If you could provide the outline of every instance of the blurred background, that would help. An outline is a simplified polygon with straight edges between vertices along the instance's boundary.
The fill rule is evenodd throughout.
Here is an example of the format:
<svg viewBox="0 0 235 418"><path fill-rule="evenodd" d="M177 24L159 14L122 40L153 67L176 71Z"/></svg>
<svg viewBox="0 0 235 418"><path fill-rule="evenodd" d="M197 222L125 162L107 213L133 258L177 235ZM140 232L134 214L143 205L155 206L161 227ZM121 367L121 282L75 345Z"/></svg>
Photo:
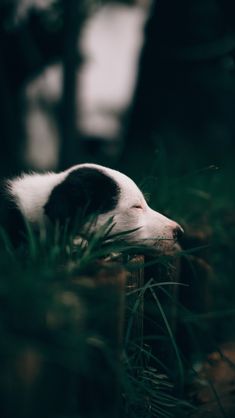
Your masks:
<svg viewBox="0 0 235 418"><path fill-rule="evenodd" d="M234 0L122 0L118 1L98 0L0 0L0 178L10 177L18 174L23 170L62 170L74 164L85 162L93 162L119 169L134 178L148 196L153 208L178 221L185 229L183 248L189 254L188 261L182 264L180 280L190 286L180 291L179 302L184 307L178 314L181 325L177 343L184 356L200 359L207 353L215 351L221 356L221 344L232 343L231 352L235 360L235 206L234 180L235 172L235 5ZM229 356L229 364L233 369L232 379L234 380L234 363Z"/></svg>
<svg viewBox="0 0 235 418"><path fill-rule="evenodd" d="M65 168L75 163L92 161L118 167L124 171L138 171L139 178L143 178L154 164L157 150L163 145L170 157L183 162L182 171L194 165L195 156L198 164L224 162L233 153L235 124L233 112L235 97L234 62L235 39L234 26L235 5L231 0L181 0L177 2L170 0L123 0L118 2L97 0L1 0L0 5L1 54L0 67L1 94L0 98L1 138L0 172L2 176L12 175L24 169L48 170Z"/></svg>
<svg viewBox="0 0 235 418"><path fill-rule="evenodd" d="M133 103L138 71L138 64L144 39L144 24L150 11L149 1L133 2L71 1L35 0L29 1L3 1L1 5L1 113L2 134L1 171L3 175L13 174L23 168L30 168L39 170L64 168L74 163L91 160L114 165L120 157L127 134L128 114Z"/></svg>

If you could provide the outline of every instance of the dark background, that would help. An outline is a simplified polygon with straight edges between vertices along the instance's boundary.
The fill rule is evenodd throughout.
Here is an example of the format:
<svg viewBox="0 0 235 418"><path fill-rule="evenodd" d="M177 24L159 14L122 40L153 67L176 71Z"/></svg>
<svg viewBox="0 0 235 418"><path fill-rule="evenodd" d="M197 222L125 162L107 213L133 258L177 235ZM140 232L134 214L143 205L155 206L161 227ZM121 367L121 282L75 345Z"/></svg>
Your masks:
<svg viewBox="0 0 235 418"><path fill-rule="evenodd" d="M22 94L28 83L54 62L62 63L63 72L62 83L62 99L56 104L57 122L59 127L60 145L58 168L65 167L84 160L91 160L121 167L127 171L137 153L148 162L154 160L153 155L160 142L178 160L184 153L187 160L194 159L195 151L198 155L199 163L224 163L234 149L234 50L235 46L234 23L235 6L232 1L206 0L175 1L167 0L154 2L149 10L147 1L144 6L149 16L144 32L144 42L138 65L138 77L132 101L123 118L124 134L117 136L116 140L124 143L121 154L109 160L108 152L101 147L103 137L88 138L77 128L76 119L80 112L75 109L75 91L80 90L75 76L85 59L78 47L78 40L86 23L87 18L96 13L101 3L72 0L68 2L60 0L48 3L48 7L41 9L33 1L23 18L16 19L16 14L21 2L16 0L7 1L1 0L1 49L0 73L1 93L1 164L1 175L11 175L28 168L24 161L23 154L27 135L24 131L22 120L28 117L24 110L25 104L22 100ZM134 6L135 2L124 2L130 8ZM143 167L141 176L147 175ZM109 2L103 2L103 8Z"/></svg>

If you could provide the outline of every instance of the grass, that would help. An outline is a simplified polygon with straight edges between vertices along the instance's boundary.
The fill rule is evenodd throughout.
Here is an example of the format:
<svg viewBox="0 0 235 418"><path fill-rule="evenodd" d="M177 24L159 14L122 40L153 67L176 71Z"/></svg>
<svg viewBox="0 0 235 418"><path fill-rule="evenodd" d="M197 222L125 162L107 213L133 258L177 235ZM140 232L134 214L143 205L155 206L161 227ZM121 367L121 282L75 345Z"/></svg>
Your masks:
<svg viewBox="0 0 235 418"><path fill-rule="evenodd" d="M128 294L127 298L135 296L135 305L129 315L124 339L125 359L121 368L110 345L99 332L106 325L102 325L108 311L110 320L113 308L107 300L108 294L100 294L99 289L90 290L83 286L84 277L95 277L104 266L103 260L116 263L118 254L122 251L124 268L131 270L129 253L142 252L142 247L128 246L123 239L125 234L116 235L114 243L107 237L112 229L112 218L97 233L93 234L88 242L84 239L79 240L79 245L74 245L73 236L65 230L59 230L57 226L54 233L46 239L36 236L28 226L27 245L17 251L13 249L5 233L1 232L3 242L0 263L1 278L0 283L1 314L0 319L0 337L2 342L0 360L3 372L1 381L3 401L3 415L9 412L11 417L34 416L35 406L25 404L24 391L31 400L33 396L36 407L40 413L45 415L45 408L52 409L52 416L58 416L52 406L54 396L59 397L60 410L76 412L76 407L69 404L76 404L76 393L70 396L63 388L62 375L69 381L72 377L71 390L74 392L78 379L70 376L77 373L93 395L93 378L89 376L95 375L96 386L107 391L114 374L119 376L122 389L123 417L139 416L140 406L146 417L157 413L163 417L170 417L174 408L180 409L183 404L173 393L173 385L167 376L160 371L158 358L152 353L150 346L141 347L138 341L131 339L131 330L139 305L147 290L155 293L155 284L148 283L142 288L136 290L137 294ZM27 383L18 370L21 363L24 369L24 362L32 362L28 369L30 386L38 385L37 381L39 377L39 394L33 395L29 391ZM20 389L16 384L15 389L4 384L9 372L12 379L21 382ZM92 402L97 411L101 408L99 398L103 396L98 390L99 395L96 395ZM9 407L8 397L15 400L14 406ZM99 417L90 411L87 416ZM162 263L166 266L167 260L163 256ZM144 266L138 264L134 268L138 269ZM36 377L31 376L35 368ZM90 325L84 328L84 321ZM96 326L90 324L99 324L97 332ZM26 407L30 408L24 416ZM161 284L168 285L171 281ZM40 395L43 399L40 404Z"/></svg>
<svg viewBox="0 0 235 418"><path fill-rule="evenodd" d="M153 208L176 220L184 226L186 232L192 239L179 255L186 259L186 283L182 283L182 279L176 280L174 285L178 290L183 288L186 299L192 288L203 291L202 271L197 268L196 259L203 259L213 270L213 278L209 285L213 302L208 306L196 306L194 310L175 296L171 289L172 281L166 270L173 260L165 256L146 261L146 271L150 271L148 279L142 287L127 293L127 301L132 299L125 333L123 359L121 368L107 342L94 333L94 328L83 329L84 319L87 315L86 303L88 294L79 283L80 279L95 274L103 265L103 260L117 261L117 254L123 253L124 267L130 270L143 267L129 264L129 253L141 252L142 248L126 246L125 233L114 236L113 243L108 237L112 230L112 218L87 242L82 236L78 245L74 246L73 233L56 228L53 234L46 239L36 237L28 227L28 249L13 250L4 230L0 231L3 244L0 256L0 292L1 308L0 325L2 378L1 383L1 397L7 412L10 417L45 416L45 404L51 412L48 417L61 417L61 413L53 409L55 398L60 393L58 405L69 416L75 416L76 406L76 396L74 380L77 370L82 377L82 386L91 374L95 378L89 385L102 386L107 389L114 373L118 373L122 395L122 416L127 418L170 417L182 416L191 408L182 398L185 373L191 362L176 337L171 321L171 309L176 306L178 320L183 326L190 342L190 357L200 358L206 355L205 339L209 346L215 346L223 339L232 339L235 322L234 261L233 253L235 233L234 198L231 194L234 170L230 164L217 170L212 163L186 173L176 164L167 164L167 154L161 149L158 162L143 183L144 191L151 196L150 203ZM96 321L112 311L109 305L106 310L102 304L104 295L92 294L92 303L89 308L89 322ZM34 370L33 382L40 381L39 394L29 391L24 379L21 389L17 383L20 367L30 361L33 366L24 372L25 376ZM142 340L132 334L135 319L144 297L146 306L144 322L148 330ZM24 398L25 386L29 399L39 405L37 414ZM93 401L99 410L100 390ZM71 391L67 390L62 384L64 375ZM72 282L75 276L77 280L79 295ZM193 276L193 283L187 283L188 275ZM14 397L16 407L9 407Z"/></svg>
<svg viewBox="0 0 235 418"><path fill-rule="evenodd" d="M142 186L145 192L150 197L150 205L155 209L178 221L185 228L186 238L184 245L185 253L181 280L189 286L184 288L178 301L172 299L171 295L166 286L159 289L168 299L168 304L177 304L177 313L180 326L183 330L176 341L177 348L184 365L184 370L189 370L193 363L205 359L208 351L217 351L220 344L226 341L234 341L235 318L234 257L235 227L235 217L234 166L233 155L221 150L220 158L213 158L213 152L202 147L198 150L196 145L188 142L188 150L178 146L178 151L183 152L182 158L177 152L177 158L172 154L167 154L166 149L160 146L149 176L145 176ZM164 342L165 350L168 343Z"/></svg>

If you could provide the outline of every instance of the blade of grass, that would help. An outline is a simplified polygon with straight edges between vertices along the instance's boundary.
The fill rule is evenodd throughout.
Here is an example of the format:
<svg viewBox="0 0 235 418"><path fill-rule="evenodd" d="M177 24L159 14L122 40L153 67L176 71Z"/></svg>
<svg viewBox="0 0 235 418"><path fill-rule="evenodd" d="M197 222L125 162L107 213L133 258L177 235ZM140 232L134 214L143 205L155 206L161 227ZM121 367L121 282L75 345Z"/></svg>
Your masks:
<svg viewBox="0 0 235 418"><path fill-rule="evenodd" d="M175 352L178 364L179 376L179 381L181 390L182 390L184 381L184 371L183 366L178 348L170 326L164 311L160 302L156 294L152 288L150 288L150 291L158 307L159 311L161 314L167 330L173 347Z"/></svg>

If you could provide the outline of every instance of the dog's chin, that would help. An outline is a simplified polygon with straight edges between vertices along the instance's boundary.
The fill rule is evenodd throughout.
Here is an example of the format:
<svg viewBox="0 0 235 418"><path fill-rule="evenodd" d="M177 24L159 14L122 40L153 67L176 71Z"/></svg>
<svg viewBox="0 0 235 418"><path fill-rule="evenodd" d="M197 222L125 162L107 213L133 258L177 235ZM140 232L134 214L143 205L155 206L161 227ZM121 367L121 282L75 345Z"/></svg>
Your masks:
<svg viewBox="0 0 235 418"><path fill-rule="evenodd" d="M134 240L128 239L130 240L126 240L126 245L130 246L130 250L136 254L141 254L148 255L152 257L170 256L174 256L181 251L181 247L180 246L176 241L172 239L160 240L152 239Z"/></svg>
<svg viewBox="0 0 235 418"><path fill-rule="evenodd" d="M181 251L181 247L180 246L175 240L169 240L171 239L167 240L161 240L154 241L148 245L145 244L145 248L148 254L152 255L153 256L174 256Z"/></svg>
<svg viewBox="0 0 235 418"><path fill-rule="evenodd" d="M125 247L125 252L129 246L130 250L130 253L147 255L154 258L164 256L170 256L174 257L178 253L181 251L181 247L176 241L172 239L164 240L165 239L160 240L152 239L134 240L129 238L121 241L120 244L120 252L122 252L122 247ZM81 234L74 237L73 241L74 247L81 247L86 248L89 244L89 236L85 236ZM111 237L109 241L108 237L106 240L106 244L116 242Z"/></svg>

